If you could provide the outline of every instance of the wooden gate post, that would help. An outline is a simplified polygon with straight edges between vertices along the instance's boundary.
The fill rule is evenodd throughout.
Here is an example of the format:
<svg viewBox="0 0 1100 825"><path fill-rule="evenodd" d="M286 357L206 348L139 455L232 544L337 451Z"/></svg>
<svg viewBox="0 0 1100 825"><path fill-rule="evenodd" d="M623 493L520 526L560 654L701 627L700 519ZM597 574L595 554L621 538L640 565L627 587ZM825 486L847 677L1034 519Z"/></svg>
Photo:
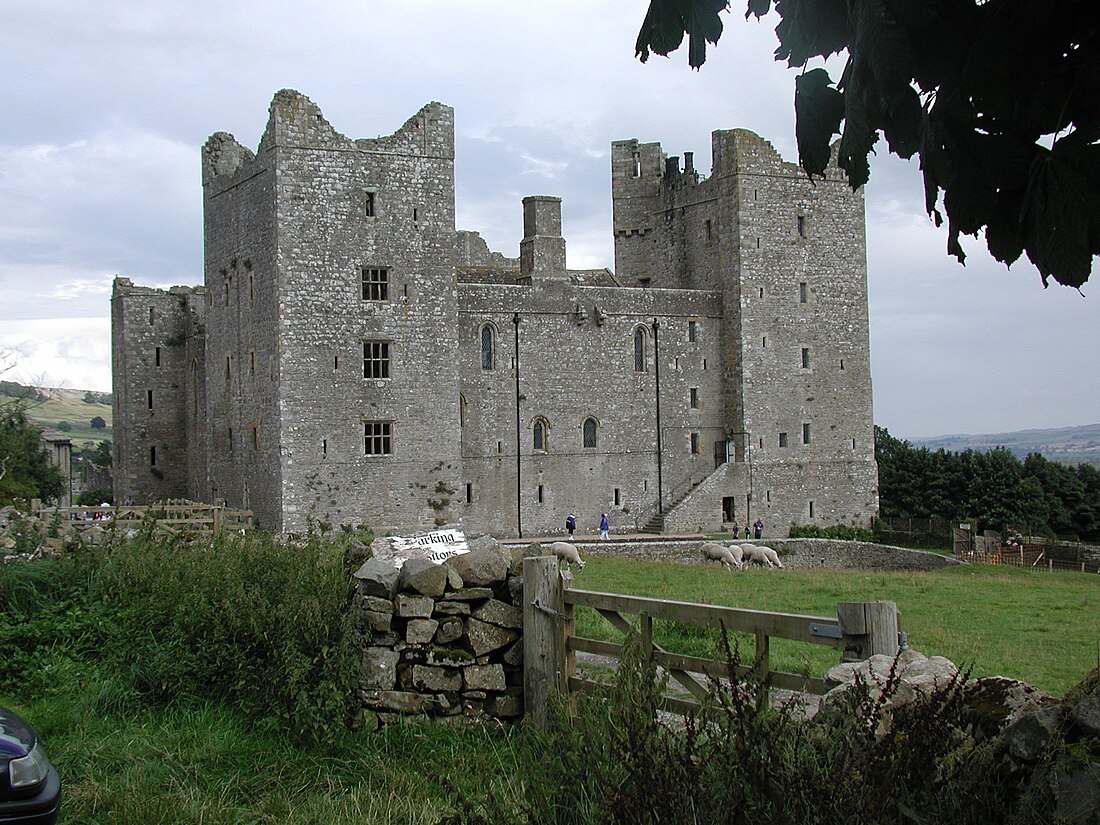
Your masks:
<svg viewBox="0 0 1100 825"><path fill-rule="evenodd" d="M556 556L527 557L523 561L523 611L524 699L525 715L538 730L545 730L548 719L548 702L550 694L568 688L564 681L568 678L564 644L562 581Z"/></svg>
<svg viewBox="0 0 1100 825"><path fill-rule="evenodd" d="M876 601L878 602L838 603L837 610L840 627L845 646L842 661L860 661L880 653L894 658L899 650L897 605L892 601Z"/></svg>

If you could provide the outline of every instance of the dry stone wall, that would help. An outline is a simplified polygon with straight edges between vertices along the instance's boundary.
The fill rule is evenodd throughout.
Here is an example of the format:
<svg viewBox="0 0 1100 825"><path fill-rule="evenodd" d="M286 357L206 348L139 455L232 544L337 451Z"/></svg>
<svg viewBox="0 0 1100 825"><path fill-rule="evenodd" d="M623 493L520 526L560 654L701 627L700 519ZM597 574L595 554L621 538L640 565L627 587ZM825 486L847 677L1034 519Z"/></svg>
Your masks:
<svg viewBox="0 0 1100 825"><path fill-rule="evenodd" d="M523 587L518 565L513 565L510 553L490 538L472 541L473 550L438 564L421 557L410 558L399 567L390 560L372 557L355 574L356 586L354 603L364 641L358 693L367 716L384 722L403 714L424 714L443 717L458 716L512 719L522 715L522 609L518 606Z"/></svg>

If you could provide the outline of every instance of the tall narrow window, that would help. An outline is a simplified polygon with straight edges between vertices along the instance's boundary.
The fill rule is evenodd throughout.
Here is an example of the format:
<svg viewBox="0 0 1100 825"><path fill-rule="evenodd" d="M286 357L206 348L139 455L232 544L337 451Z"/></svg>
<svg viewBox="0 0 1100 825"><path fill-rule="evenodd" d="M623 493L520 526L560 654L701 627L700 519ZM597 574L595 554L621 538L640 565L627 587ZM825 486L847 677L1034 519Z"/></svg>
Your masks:
<svg viewBox="0 0 1100 825"><path fill-rule="evenodd" d="M639 152L635 151L632 156L632 163L633 177L637 178L641 176L641 161Z"/></svg>
<svg viewBox="0 0 1100 825"><path fill-rule="evenodd" d="M254 450L258 450L259 442L259 424L251 424L252 445Z"/></svg>
<svg viewBox="0 0 1100 825"><path fill-rule="evenodd" d="M621 493L620 488L614 488L614 505L617 507L621 505Z"/></svg>
<svg viewBox="0 0 1100 825"><path fill-rule="evenodd" d="M544 503L544 485L540 484L537 487L537 502L541 504Z"/></svg>
<svg viewBox="0 0 1100 825"><path fill-rule="evenodd" d="M250 350L249 355L249 371L250 377L255 377L255 350Z"/></svg>
<svg viewBox="0 0 1100 825"><path fill-rule="evenodd" d="M797 221L797 229L799 237L806 237L806 221L804 216L798 216Z"/></svg>
<svg viewBox="0 0 1100 825"><path fill-rule="evenodd" d="M809 503L809 518L813 519L815 514L814 501L810 500Z"/></svg>
<svg viewBox="0 0 1100 825"><path fill-rule="evenodd" d="M153 325L155 321L155 310L152 306L149 309L149 325Z"/></svg>
<svg viewBox="0 0 1100 825"><path fill-rule="evenodd" d="M688 342L695 342L697 339L697 322L693 320L688 322Z"/></svg>
<svg viewBox="0 0 1100 825"><path fill-rule="evenodd" d="M376 267L364 267L361 272L362 276L362 301L388 301L389 269Z"/></svg>
<svg viewBox="0 0 1100 825"><path fill-rule="evenodd" d="M778 446L781 448L786 448L788 444L787 433L785 432L780 432L778 436Z"/></svg>
<svg viewBox="0 0 1100 825"><path fill-rule="evenodd" d="M802 443L806 445L810 444L811 440L811 425L808 423L804 423L802 426Z"/></svg>
<svg viewBox="0 0 1100 825"><path fill-rule="evenodd" d="M466 488L466 503L472 503L473 499L473 484L468 482L465 486Z"/></svg>
<svg viewBox="0 0 1100 825"><path fill-rule="evenodd" d="M374 192L367 192L365 195L365 213L366 217L375 217L376 213L376 196Z"/></svg>
<svg viewBox="0 0 1100 825"><path fill-rule="evenodd" d="M157 450L156 446L151 446L149 455L150 457L150 466L155 467L157 463Z"/></svg>
<svg viewBox="0 0 1100 825"><path fill-rule="evenodd" d="M155 347L155 367L161 367L161 347Z"/></svg>
<svg viewBox="0 0 1100 825"><path fill-rule="evenodd" d="M153 390L147 390L147 405L149 410L153 410L154 406Z"/></svg>
<svg viewBox="0 0 1100 825"><path fill-rule="evenodd" d="M587 449L594 449L597 445L597 421L593 418L588 418L583 422L582 433L582 439L583 447Z"/></svg>
<svg viewBox="0 0 1100 825"><path fill-rule="evenodd" d="M363 346L364 378L373 379L390 379L390 343L385 341L364 341Z"/></svg>
<svg viewBox="0 0 1100 825"><path fill-rule="evenodd" d="M799 283L799 302L804 304L808 302L808 283L803 281Z"/></svg>
<svg viewBox="0 0 1100 825"><path fill-rule="evenodd" d="M698 388L692 386L689 390L689 406L693 409L698 409L699 405L698 392Z"/></svg>
<svg viewBox="0 0 1100 825"><path fill-rule="evenodd" d="M255 297L254 282L254 276L250 271L249 276L249 299L250 303L254 301Z"/></svg>
<svg viewBox="0 0 1100 825"><path fill-rule="evenodd" d="M697 455L699 452L699 433L693 432L690 435L690 450L692 455Z"/></svg>
<svg viewBox="0 0 1100 825"><path fill-rule="evenodd" d="M533 450L541 452L546 451L547 437L547 432L545 420L539 419L534 422L533 431Z"/></svg>
<svg viewBox="0 0 1100 825"><path fill-rule="evenodd" d="M711 219L704 220L704 233L705 243L709 245L713 242L713 229Z"/></svg>
<svg viewBox="0 0 1100 825"><path fill-rule="evenodd" d="M226 277L223 283L223 288L224 306L228 307L230 305L231 279L230 277Z"/></svg>
<svg viewBox="0 0 1100 825"><path fill-rule="evenodd" d="M634 368L635 372L647 372L646 344L646 334L644 329L640 327L635 330L634 337Z"/></svg>
<svg viewBox="0 0 1100 825"><path fill-rule="evenodd" d="M803 369L810 369L810 349L807 347L802 347L801 350L801 365Z"/></svg>
<svg viewBox="0 0 1100 825"><path fill-rule="evenodd" d="M495 365L495 350L494 331L492 325L486 324L481 328L481 365L483 370L493 370Z"/></svg>
<svg viewBox="0 0 1100 825"><path fill-rule="evenodd" d="M232 454L234 450L234 435L232 427L228 427L228 453Z"/></svg>
<svg viewBox="0 0 1100 825"><path fill-rule="evenodd" d="M225 359L225 379L228 383L231 379L231 356L226 354Z"/></svg>
<svg viewBox="0 0 1100 825"><path fill-rule="evenodd" d="M365 454L369 456L386 455L392 455L392 421L364 421Z"/></svg>

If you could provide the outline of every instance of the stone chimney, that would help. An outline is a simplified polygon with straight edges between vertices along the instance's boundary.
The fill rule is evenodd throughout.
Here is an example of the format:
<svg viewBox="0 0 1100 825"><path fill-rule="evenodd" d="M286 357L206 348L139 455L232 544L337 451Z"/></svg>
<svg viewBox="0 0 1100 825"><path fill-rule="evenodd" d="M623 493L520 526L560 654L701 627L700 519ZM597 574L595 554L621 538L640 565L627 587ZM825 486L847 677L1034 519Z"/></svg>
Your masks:
<svg viewBox="0 0 1100 825"><path fill-rule="evenodd" d="M566 267L565 241L561 234L561 198L544 196L527 196L523 200L524 237L520 244L520 276L529 276L533 274L564 274Z"/></svg>

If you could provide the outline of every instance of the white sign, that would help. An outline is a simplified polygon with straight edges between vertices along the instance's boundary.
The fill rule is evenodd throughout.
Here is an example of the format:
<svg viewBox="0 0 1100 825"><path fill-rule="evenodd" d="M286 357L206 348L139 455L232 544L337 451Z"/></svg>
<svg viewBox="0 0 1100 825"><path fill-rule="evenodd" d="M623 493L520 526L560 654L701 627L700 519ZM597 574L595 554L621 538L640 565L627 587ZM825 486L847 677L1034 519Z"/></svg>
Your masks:
<svg viewBox="0 0 1100 825"><path fill-rule="evenodd" d="M379 558L388 558L399 568L407 559L415 557L425 558L438 564L451 557L469 552L467 541L462 531L455 529L447 529L407 537L399 536L390 536L374 543L374 557Z"/></svg>

